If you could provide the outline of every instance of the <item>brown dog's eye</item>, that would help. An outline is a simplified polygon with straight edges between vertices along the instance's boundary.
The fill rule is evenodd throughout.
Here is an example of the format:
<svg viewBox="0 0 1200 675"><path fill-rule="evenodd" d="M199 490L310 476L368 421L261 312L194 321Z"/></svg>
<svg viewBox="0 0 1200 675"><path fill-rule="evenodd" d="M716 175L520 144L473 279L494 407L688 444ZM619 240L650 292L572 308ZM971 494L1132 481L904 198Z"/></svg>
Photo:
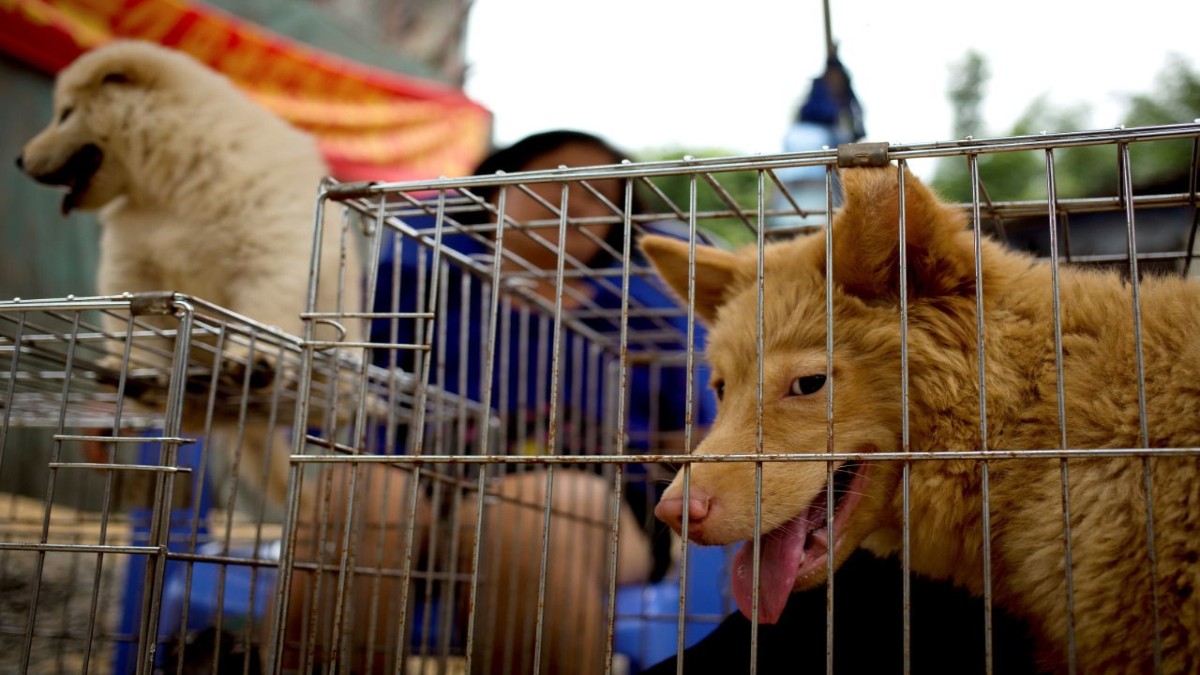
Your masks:
<svg viewBox="0 0 1200 675"><path fill-rule="evenodd" d="M73 112L73 107L65 107L61 112L58 121L59 125L60 124L64 123L70 116Z"/></svg>
<svg viewBox="0 0 1200 675"><path fill-rule="evenodd" d="M131 82L131 78L126 74L119 72L111 72L103 75L101 82L103 84L125 84Z"/></svg>
<svg viewBox="0 0 1200 675"><path fill-rule="evenodd" d="M715 390L718 400L722 401L723 399L725 384L723 380L713 383L713 389Z"/></svg>
<svg viewBox="0 0 1200 675"><path fill-rule="evenodd" d="M824 386L826 379L825 375L821 374L796 378L792 383L788 393L794 396L810 395L820 390Z"/></svg>

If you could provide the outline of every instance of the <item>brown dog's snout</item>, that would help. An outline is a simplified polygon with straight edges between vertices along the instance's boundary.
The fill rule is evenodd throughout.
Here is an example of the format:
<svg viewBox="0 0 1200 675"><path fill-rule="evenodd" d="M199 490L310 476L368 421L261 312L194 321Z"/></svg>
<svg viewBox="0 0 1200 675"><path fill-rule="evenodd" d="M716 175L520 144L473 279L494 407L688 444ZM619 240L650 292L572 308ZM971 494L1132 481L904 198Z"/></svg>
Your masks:
<svg viewBox="0 0 1200 675"><path fill-rule="evenodd" d="M16 157L15 164L18 169L23 171L24 169L23 155L20 154Z"/></svg>
<svg viewBox="0 0 1200 675"><path fill-rule="evenodd" d="M710 510L711 496L692 486L687 503L688 536L698 535ZM684 501L681 495L677 497L665 497L659 501L655 509L655 514L657 518L667 524L678 533L683 534Z"/></svg>

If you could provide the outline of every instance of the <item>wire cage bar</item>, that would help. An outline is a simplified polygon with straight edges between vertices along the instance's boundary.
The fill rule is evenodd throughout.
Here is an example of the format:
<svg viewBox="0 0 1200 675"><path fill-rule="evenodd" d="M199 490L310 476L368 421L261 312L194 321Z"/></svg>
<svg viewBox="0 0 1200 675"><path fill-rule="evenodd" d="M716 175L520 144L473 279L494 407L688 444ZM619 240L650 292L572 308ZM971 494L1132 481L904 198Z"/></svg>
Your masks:
<svg viewBox="0 0 1200 675"><path fill-rule="evenodd" d="M1061 465L1064 526L1071 528L1069 467L1078 459L1129 457L1136 463L1196 461L1194 447L1149 448L1145 438L1122 448L1071 447L1065 434L1057 447L924 450L909 447L907 431L898 452L865 455L836 447L832 395L828 412L829 453L816 457L772 452L760 443L719 455L682 455L704 432L712 406L695 310L685 301L656 304L636 284L664 291L633 242L645 234L668 233L694 247L760 240L760 247L820 230L840 198L837 150L810 153L573 168L411 183L330 185L324 196L368 221L369 247L383 252L373 299L375 329L425 345L427 352L381 349L373 357L412 374L418 384L461 393L492 412L497 426L485 435L466 415L444 428L402 427L383 445L334 448L311 436L293 459L294 476L341 470L350 476L326 480L325 512L293 533L293 594L281 603L307 602L308 628L290 624L279 636L277 657L295 640L302 669L341 658L342 668L370 662L385 671L411 658L459 659L456 666L477 671L589 672L650 665L618 636L623 619L618 545L631 533L622 516L629 491L656 495L631 481L630 473L648 466L655 481L701 462L823 462L831 499L840 463L883 459L904 461L904 512L911 515L909 471L934 460L980 461L994 472L1007 460L1038 457ZM1195 276L1197 124L887 147L883 156L901 165L931 159L960 164L970 187L963 205L978 239L996 239L1056 265L1116 268L1135 286L1147 275ZM552 650L568 635L582 645L588 622L551 603L559 579L588 575L587 562L563 559L552 523L570 516L593 528L596 541L606 545L604 644L563 671ZM489 552L492 541L513 537L498 524L510 490L523 492L534 537L519 561ZM374 476L388 467L404 489L402 514L367 496L362 507L335 506L339 481L384 493ZM608 487L607 502L589 509L594 524L558 504L565 480L599 475ZM777 173L796 166L820 166L825 205L809 209ZM639 411L668 401L661 390L637 403L638 377L676 394L677 438L642 427L636 415L663 422L661 410ZM440 594L439 617L459 631L438 645L422 624L436 621L418 609L386 621L384 603L419 604ZM1017 192L994 168L996 157L1028 159L1023 170L1043 173L1043 188ZM686 592L660 612L675 622L668 652L691 643L692 605ZM1054 176L1099 156L1108 166L1089 192ZM402 553L382 565L364 564L363 547L393 548L365 531L395 528ZM697 549L676 546L668 583L691 590L690 559ZM703 581L723 593L716 616L732 609L727 582L732 557L728 555ZM980 661L992 668L992 593L988 589ZM311 595L324 587L339 613L319 626ZM316 529L319 541L339 540L326 558L299 550ZM502 576L528 564L529 584L524 602L517 582L504 589ZM401 644L362 644L363 620L372 632L393 631ZM1141 169L1165 146L1179 162L1170 168ZM494 618L488 595L509 597L507 622ZM526 649L525 659L487 645L505 628L508 649ZM383 589L388 574L398 575L403 588L389 587L386 599L354 587ZM908 514L904 529L905 602L909 596ZM512 217L514 202L534 202L536 215ZM903 663L909 668L912 627L905 616ZM827 619L829 668L836 657L831 620ZM603 390L603 406L586 400L592 388ZM513 428L513 411L527 412L531 419ZM980 313L977 344L982 348L987 330ZM431 320L405 318L413 311L433 313ZM292 491L295 509L307 502L301 491ZM987 420L979 415L980 433L988 437ZM519 616L529 635L511 626ZM666 374L675 384L653 383Z"/></svg>
<svg viewBox="0 0 1200 675"><path fill-rule="evenodd" d="M3 478L4 517L0 518L0 568L5 600L0 616L1 670L8 672L171 672L197 657L221 672L250 663L259 672L258 646L278 561L283 495L270 499L272 475L285 475L290 442L285 431L294 422L303 349L301 340L193 298L173 293L0 302L0 474ZM314 427L345 417L359 407L352 396L361 391L406 390L403 381L384 384L385 374L327 350L319 353L305 390ZM401 415L412 395L393 396Z"/></svg>
<svg viewBox="0 0 1200 675"><path fill-rule="evenodd" d="M728 651L737 672L776 672L780 632L758 620L771 601L764 549L779 537L773 501L780 474L817 467L823 504L840 504L850 476L866 464L897 467L896 579L891 643L877 650L900 672L921 671L931 658L961 659L964 672L1007 672L1016 657L1004 632L1024 613L1009 584L1015 572L1002 543L1014 525L997 500L1012 489L1010 466L1051 466L1057 567L1065 576L1058 601L1066 629L1034 636L1062 673L1090 670L1093 563L1080 550L1094 504L1078 492L1092 466L1109 466L1142 500L1129 518L1145 547L1132 588L1146 590L1147 661L1149 668L1189 667L1172 627L1184 598L1177 584L1200 569L1163 517L1162 492L1200 461L1196 442L1164 442L1151 421L1163 413L1146 376L1161 360L1140 330L1163 322L1148 289L1165 276L1196 280L1200 123L802 153L595 166L401 183L326 184L318 208L342 213L345 241L369 259L363 307L309 305L306 334L292 337L184 295L0 302L0 479L18 464L34 464L42 476L25 486L5 481L0 509L0 579L12 590L0 610L3 667L32 672L154 672L620 673L655 672L721 672L690 650L747 600L745 631ZM976 405L967 416L977 443L932 446L923 392L921 287L901 286L891 324L899 335L894 448L846 447L856 384L845 345L859 329L835 309L842 290L823 282L812 327L821 331L814 368L823 375L815 444L801 451L779 445L771 410L781 273L772 256L778 245L824 235L844 196L844 171L875 156L889 166L903 207L916 180L903 168L938 161L938 186L969 226L969 329L960 350ZM998 323L986 320L998 282L985 270L997 241L1048 266L1045 296L1052 438L1039 445L1009 443L1012 421L995 404ZM1123 444L1089 444L1070 408L1074 274L1079 267L1114 271L1129 293L1110 316L1138 327L1129 347L1131 434ZM952 462L976 492L978 520L956 540L974 542L970 614L953 615L969 637L930 653L927 477ZM713 252L739 250L758 261L746 275L747 355L738 377L749 386L747 435L717 452L715 369L705 350L714 331L704 274ZM749 467L747 547L686 544L654 516L666 484L679 482L685 504L708 495L711 472ZM856 616L854 564L825 557L819 608L789 640L813 640L828 672L846 672L861 657L833 627ZM650 235L676 239L687 251L681 285L665 284L639 247ZM318 326L362 324L363 343L316 339ZM902 245L895 273L903 285L924 261ZM817 168L811 194L793 189L787 169ZM687 506L680 514L682 532L708 528L706 513ZM826 280L845 253L827 236L821 243ZM843 525L835 509L818 508L829 541ZM911 238L921 222L906 214L893 225ZM341 273L314 266L312 284Z"/></svg>

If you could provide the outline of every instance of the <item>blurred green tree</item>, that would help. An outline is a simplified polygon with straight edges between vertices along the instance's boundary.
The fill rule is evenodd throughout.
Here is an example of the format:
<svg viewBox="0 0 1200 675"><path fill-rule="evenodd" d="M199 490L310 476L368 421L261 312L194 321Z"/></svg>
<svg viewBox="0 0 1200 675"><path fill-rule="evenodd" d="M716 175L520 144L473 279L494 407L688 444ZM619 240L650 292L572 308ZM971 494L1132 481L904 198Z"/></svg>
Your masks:
<svg viewBox="0 0 1200 675"><path fill-rule="evenodd" d="M949 98L953 107L954 119L954 137L959 138L979 134L983 128L982 105L987 81L990 76L985 57L975 50L969 50L952 72L949 90Z"/></svg>
<svg viewBox="0 0 1200 675"><path fill-rule="evenodd" d="M711 174L725 195L703 178L696 179L697 225L734 246L754 242L754 230L741 218L731 215L733 201L752 225L756 220L758 174L753 170ZM1127 96L1127 124L1132 126L1185 122L1200 117L1200 72L1193 70L1185 59L1177 55L1170 59L1150 92ZM986 201L1046 200L1047 190L1047 153L1043 151L1014 151L987 154L979 158L979 173ZM1059 199L1117 194L1118 156L1115 145L1058 149L1053 154L1055 185ZM1194 143L1187 139L1131 144L1130 159L1135 188L1141 191L1172 191L1180 189L1180 171L1189 166ZM984 56L972 50L962 58L951 78L948 97L954 109L955 136L983 136L989 133L981 112L990 72ZM1055 106L1044 95L1033 100L1021 116L1002 135L1011 136L1087 129L1090 110L1087 105ZM969 169L966 157L953 157L940 161L931 183L947 200L966 202L971 198ZM691 179L690 175L670 175L651 178L650 183L673 203L683 218L687 217ZM735 153L719 148L662 147L646 149L637 154L640 161L678 160L687 155L698 158L728 156ZM668 214L674 210L643 184L652 209Z"/></svg>
<svg viewBox="0 0 1200 675"><path fill-rule="evenodd" d="M1190 68L1182 57L1173 57L1159 76L1152 92L1128 96L1126 119L1130 126L1185 122L1200 116L1200 74ZM979 157L979 174L985 198L993 201L1044 200L1047 194L1047 153L1043 151L1015 151L990 154ZM1053 153L1055 185L1058 197L1067 198L1117 193L1118 155L1116 146L1063 148ZM1135 189L1154 191L1176 189L1173 185L1188 165L1193 143L1187 139L1134 144L1130 146L1130 162ZM970 52L959 65L960 72L953 77L948 96L955 109L955 128L961 137L966 132L978 136L986 132L983 120L978 117L978 106L985 96L987 65L977 53ZM1043 96L1034 100L1018 120L1003 135L1010 136L1086 129L1089 112L1088 106L1055 107ZM968 201L971 197L969 166L966 157L953 157L940 161L932 183L949 200Z"/></svg>
<svg viewBox="0 0 1200 675"><path fill-rule="evenodd" d="M1127 117L1129 125L1169 124L1191 121L1200 117L1200 71L1193 70L1180 55L1171 57L1162 72L1157 77L1152 93L1132 95L1128 100L1129 110ZM1175 190L1186 188L1177 168L1189 166L1192 156L1194 142L1184 139L1154 144L1156 152L1146 152L1139 146L1131 146L1131 165L1136 182L1162 185L1164 189Z"/></svg>
<svg viewBox="0 0 1200 675"><path fill-rule="evenodd" d="M689 211L691 186L695 176L697 227L718 236L725 243L736 246L755 241L755 233L751 226L757 224L758 175L756 171L731 171L708 174L719 188L701 176L693 174L665 175L649 179L654 189L642 185L650 206L655 212L671 213L675 210L666 204L656 190L666 196L685 220ZM736 153L716 148L685 149L676 147L646 149L639 153L639 161L679 160L686 156L698 158L731 156ZM743 217L734 216L734 211L742 211ZM767 190L771 189L770 179L766 178Z"/></svg>

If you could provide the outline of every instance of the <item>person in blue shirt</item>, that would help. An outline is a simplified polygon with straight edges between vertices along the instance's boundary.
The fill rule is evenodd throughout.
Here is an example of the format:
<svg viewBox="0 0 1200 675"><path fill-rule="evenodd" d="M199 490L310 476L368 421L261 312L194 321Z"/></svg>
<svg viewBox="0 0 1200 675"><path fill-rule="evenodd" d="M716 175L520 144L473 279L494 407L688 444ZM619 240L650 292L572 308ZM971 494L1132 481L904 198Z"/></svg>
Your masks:
<svg viewBox="0 0 1200 675"><path fill-rule="evenodd" d="M487 288L496 253L495 212L447 207L438 250L411 237L385 235L378 264L373 311L403 316L372 321L373 362L425 384L430 409L423 426L407 424L381 432L376 451L396 454L580 455L684 452L688 418L687 317L672 294L651 275L636 248L636 236L648 231L687 238L686 225L634 219L628 297L628 359L623 430L616 429L624 238L625 180L606 179L568 184L570 220L562 248L567 256L560 299L557 278L559 228L523 229L531 221L558 221L563 184L551 182L505 187L501 302L496 306L495 344L490 343L492 298ZM532 672L540 584L544 584L540 665L543 673L602 673L610 566L610 528L617 485L622 493L615 577L620 585L660 580L671 565L670 531L653 517L653 508L669 474L661 466L623 465L618 482L615 465L557 465L553 470L550 534L544 539L547 465L511 464L488 468L472 652L475 672ZM429 464L417 489L418 557L458 558L459 573L471 571L476 515L471 467ZM491 154L476 168L477 175L620 163L626 156L598 136L561 129L531 136ZM408 491L394 487L383 497L381 471L366 470L355 491L370 526L377 517L390 522L382 527L365 527L356 553L359 566L399 568ZM697 323L692 328L694 365L691 383L692 441L697 442L716 407L701 360L705 330ZM396 610L368 612L369 597L356 597L353 641L365 634L396 635ZM404 219L410 228L433 238L435 215ZM500 203L501 187L484 187L470 192L494 207ZM451 601L462 618L469 586L462 582ZM630 213L646 214L640 194L634 194ZM381 345L427 344L430 352ZM436 535L446 549L455 541L458 550L433 552ZM334 494L332 523L339 523L340 497ZM400 595L383 581L375 595ZM494 350L489 396L488 346ZM408 313L432 313L433 319L408 319ZM462 195L450 194L447 203L463 205ZM563 320L556 322L553 307L561 302ZM448 537L449 525L457 525L458 538ZM453 411L472 410L464 422ZM476 410L486 404L488 423ZM551 364L557 337L559 360ZM486 423L489 445L481 446Z"/></svg>

